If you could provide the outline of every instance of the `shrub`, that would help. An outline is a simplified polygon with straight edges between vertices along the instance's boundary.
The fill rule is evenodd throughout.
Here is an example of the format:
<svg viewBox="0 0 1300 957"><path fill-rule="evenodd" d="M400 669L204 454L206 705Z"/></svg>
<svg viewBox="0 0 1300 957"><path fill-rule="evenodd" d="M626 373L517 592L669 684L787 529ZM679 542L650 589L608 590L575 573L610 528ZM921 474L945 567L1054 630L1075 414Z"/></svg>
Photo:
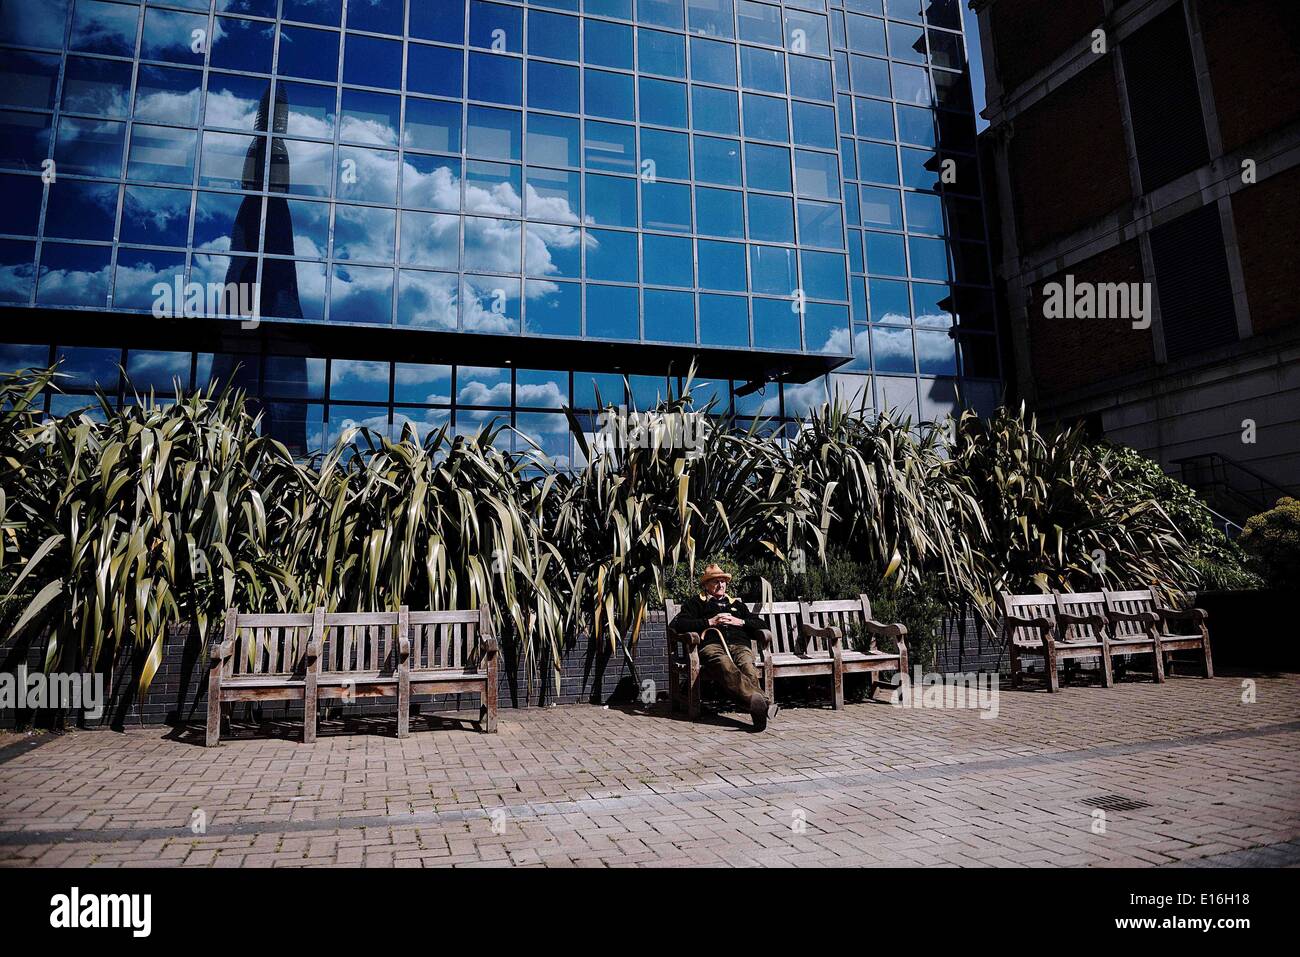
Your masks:
<svg viewBox="0 0 1300 957"><path fill-rule="evenodd" d="M1295 587L1300 581L1300 500L1284 496L1269 510L1258 514L1248 519L1239 540L1242 547L1258 558L1268 583L1276 588Z"/></svg>

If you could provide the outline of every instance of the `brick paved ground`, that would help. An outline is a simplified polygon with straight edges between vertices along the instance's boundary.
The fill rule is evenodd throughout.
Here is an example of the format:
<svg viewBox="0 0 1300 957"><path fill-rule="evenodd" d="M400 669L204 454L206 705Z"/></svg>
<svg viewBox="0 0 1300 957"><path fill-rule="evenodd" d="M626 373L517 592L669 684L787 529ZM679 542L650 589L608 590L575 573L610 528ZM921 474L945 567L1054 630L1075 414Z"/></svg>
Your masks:
<svg viewBox="0 0 1300 957"><path fill-rule="evenodd" d="M441 727L397 741L382 724L369 733L324 734L314 747L285 739L241 738L207 751L165 729L65 734L33 748L0 752L0 864L9 866L490 865L1149 865L1192 863L1207 866L1300 865L1300 676L1259 677L1256 704L1243 704L1241 677L1067 688L1062 694L1005 690L995 720L982 720L977 711L902 710L880 703L850 705L845 711L787 708L765 735L749 733L747 717L692 724L664 714L581 706L503 713L498 736ZM1106 812L1104 833L1096 833L1091 798L1118 796L1146 806ZM195 808L207 815L205 836L189 829Z"/></svg>

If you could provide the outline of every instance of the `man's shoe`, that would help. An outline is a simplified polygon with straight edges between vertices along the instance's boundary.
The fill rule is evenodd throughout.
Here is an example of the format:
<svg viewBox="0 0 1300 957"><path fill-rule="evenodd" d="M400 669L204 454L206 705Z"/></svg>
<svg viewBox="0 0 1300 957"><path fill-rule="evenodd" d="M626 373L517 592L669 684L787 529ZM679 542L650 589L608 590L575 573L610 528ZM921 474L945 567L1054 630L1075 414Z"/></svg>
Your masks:
<svg viewBox="0 0 1300 957"><path fill-rule="evenodd" d="M774 715L776 711L775 703L769 703L766 697L760 693L753 693L750 699L750 709L755 731L765 730L769 717Z"/></svg>

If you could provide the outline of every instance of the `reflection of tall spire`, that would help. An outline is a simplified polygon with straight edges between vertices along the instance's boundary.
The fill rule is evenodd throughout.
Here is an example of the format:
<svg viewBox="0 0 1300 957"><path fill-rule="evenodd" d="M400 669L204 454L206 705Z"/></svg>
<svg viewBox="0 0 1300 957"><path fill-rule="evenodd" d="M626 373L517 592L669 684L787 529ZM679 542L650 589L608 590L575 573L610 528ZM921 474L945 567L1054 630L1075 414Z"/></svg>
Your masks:
<svg viewBox="0 0 1300 957"><path fill-rule="evenodd" d="M295 264L289 260L267 259L263 261L259 314L279 318L302 319ZM278 83L272 116L269 87L258 105L257 130L271 130L270 192L286 192L290 180L289 155L283 141L277 135L287 131L288 104L284 86ZM284 443L295 455L307 453L306 405L275 403L264 407L265 433ZM266 200L265 253L291 256L294 251L293 224L286 198L269 195ZM261 224L261 196L250 195L243 198L232 227L231 250L256 250ZM305 399L307 394L306 357L282 358L278 365L277 396ZM236 371L237 356L214 356L213 379L233 378L236 386L257 397L257 371L255 363L244 361ZM242 179L243 190L261 191L266 183L266 160L267 136L257 136L247 152ZM256 283L256 260L237 257L231 260L225 283Z"/></svg>

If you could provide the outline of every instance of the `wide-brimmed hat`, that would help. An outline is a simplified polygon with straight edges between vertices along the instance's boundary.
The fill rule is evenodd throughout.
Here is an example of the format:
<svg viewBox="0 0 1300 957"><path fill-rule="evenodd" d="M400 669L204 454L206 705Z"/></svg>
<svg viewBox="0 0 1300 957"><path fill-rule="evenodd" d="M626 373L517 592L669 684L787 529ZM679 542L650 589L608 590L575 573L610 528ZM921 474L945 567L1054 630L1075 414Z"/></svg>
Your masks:
<svg viewBox="0 0 1300 957"><path fill-rule="evenodd" d="M720 579L729 582L732 580L732 576L727 573L716 564L709 564L702 573L700 579L700 585L702 588L711 581Z"/></svg>

